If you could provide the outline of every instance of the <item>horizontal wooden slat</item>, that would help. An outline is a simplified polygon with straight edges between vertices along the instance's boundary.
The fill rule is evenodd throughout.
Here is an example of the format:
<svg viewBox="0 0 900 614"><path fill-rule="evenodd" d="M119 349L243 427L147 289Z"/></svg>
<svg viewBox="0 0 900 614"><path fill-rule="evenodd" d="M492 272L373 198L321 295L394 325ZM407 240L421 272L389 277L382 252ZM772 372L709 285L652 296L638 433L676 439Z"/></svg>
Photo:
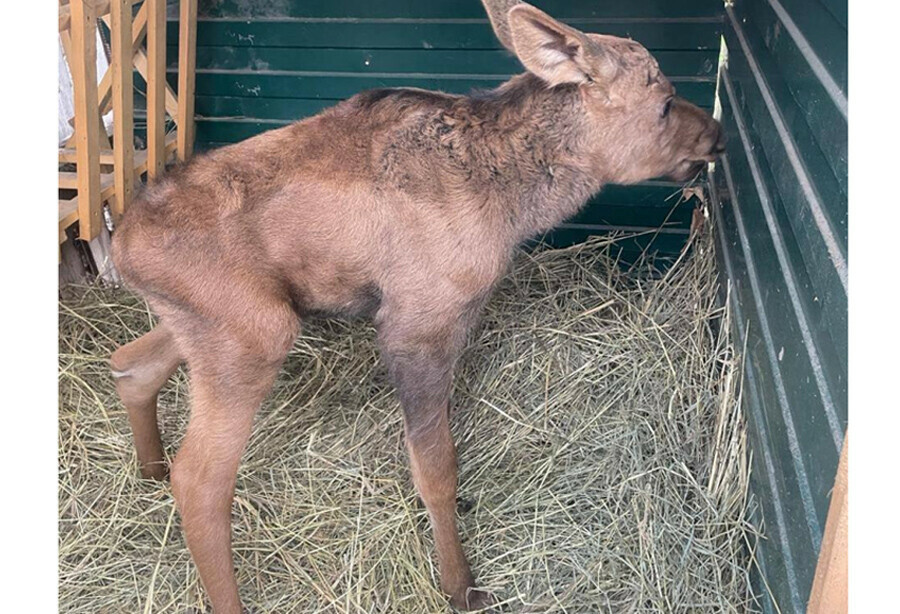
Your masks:
<svg viewBox="0 0 900 614"><path fill-rule="evenodd" d="M290 71L335 71L367 73L400 72L427 73L438 67L443 74L499 74L510 75L523 72L524 68L514 56L505 50L360 49L331 48L327 49L298 49L273 47L200 47L197 53L197 65L203 69L225 70ZM707 77L714 81L717 62L717 50L680 50L672 51L664 50L653 53L662 71L670 77ZM177 69L177 47L170 47L167 54L170 69Z"/></svg>
<svg viewBox="0 0 900 614"><path fill-rule="evenodd" d="M60 148L58 155L58 163L77 163L76 152L74 148ZM100 149L100 164L105 165L110 165L114 164L113 150L109 149Z"/></svg>
<svg viewBox="0 0 900 614"><path fill-rule="evenodd" d="M211 46L317 48L333 48L337 46L346 48L417 49L501 49L487 19L461 23L457 21L408 21L395 19L368 21L339 19L322 21L300 19L264 21L201 19L198 23L198 47ZM582 30L632 38L651 50L668 49L717 50L722 24L720 17L664 20L568 20ZM177 45L177 24L173 21L167 29L169 45Z"/></svg>
<svg viewBox="0 0 900 614"><path fill-rule="evenodd" d="M78 172L59 172L58 189L78 189ZM113 188L113 175L110 173L100 173L101 201L109 197Z"/></svg>
<svg viewBox="0 0 900 614"><path fill-rule="evenodd" d="M484 18L485 12L480 0L380 0L376 2L369 0L309 0L285 2L248 2L244 0L218 0L202 4L201 17L228 17L235 16L247 18L276 17L309 17L316 18L340 16L359 18L390 18L400 15L411 18ZM597 2L593 0L540 0L537 4L541 9L558 18L573 17L595 17L618 18L639 15L645 17L690 17L713 16L721 14L721 3L716 0L633 0L626 2Z"/></svg>
<svg viewBox="0 0 900 614"><path fill-rule="evenodd" d="M59 163L76 163L75 150L70 148L61 148L59 151ZM141 172L146 171L146 160L147 154L146 150L136 150L134 157L136 170ZM108 149L100 149L100 163L104 165L110 165L114 164L114 160L113 151ZM175 145L176 136L175 133L171 133L166 136L166 145L167 153L170 153ZM67 177L76 173L66 173Z"/></svg>
<svg viewBox="0 0 900 614"><path fill-rule="evenodd" d="M197 69L196 94L205 96L344 99L364 90L388 87L414 87L451 93L465 94L477 89L493 89L507 80L507 75L459 75L404 73L380 73L372 75L363 73L261 72L208 71ZM715 83L708 80L684 80L673 82L679 95L701 106L709 106L715 94Z"/></svg>
<svg viewBox="0 0 900 614"><path fill-rule="evenodd" d="M694 206L690 203L681 203L670 208L640 206L628 203L624 203L620 205L608 205L592 202L580 213L567 222L574 224L581 224L624 227L635 226L681 230L689 230Z"/></svg>

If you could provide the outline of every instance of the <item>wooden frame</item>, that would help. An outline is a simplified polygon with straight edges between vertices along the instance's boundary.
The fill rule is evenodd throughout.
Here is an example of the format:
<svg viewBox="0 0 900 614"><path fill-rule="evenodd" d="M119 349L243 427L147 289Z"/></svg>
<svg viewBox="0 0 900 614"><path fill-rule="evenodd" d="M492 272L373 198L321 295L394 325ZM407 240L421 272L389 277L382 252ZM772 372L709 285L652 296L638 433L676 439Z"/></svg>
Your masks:
<svg viewBox="0 0 900 614"><path fill-rule="evenodd" d="M92 241L100 235L104 225L103 203L109 203L109 216L115 224L131 203L135 182L145 171L151 179L161 174L174 153L181 162L192 156L194 134L194 82L196 43L197 0L180 0L178 96L166 82L166 0L59 0L59 29L73 81L75 105L74 134L59 152L59 163L76 163L76 172L59 172L59 188L77 189L76 198L59 201L59 243L65 241L67 228L78 221L80 239ZM134 95L133 74L136 69L147 82L147 150L134 150ZM109 69L98 84L96 65L96 31L98 19L103 19L110 29L112 55ZM112 145L100 118L111 109L114 119ZM166 134L167 114L175 125L176 131ZM133 8L138 3L140 8L135 15ZM141 44L146 37L146 52Z"/></svg>
<svg viewBox="0 0 900 614"><path fill-rule="evenodd" d="M809 614L833 614L848 612L848 479L847 475L848 453L848 441L846 433L834 486L816 571L807 610Z"/></svg>

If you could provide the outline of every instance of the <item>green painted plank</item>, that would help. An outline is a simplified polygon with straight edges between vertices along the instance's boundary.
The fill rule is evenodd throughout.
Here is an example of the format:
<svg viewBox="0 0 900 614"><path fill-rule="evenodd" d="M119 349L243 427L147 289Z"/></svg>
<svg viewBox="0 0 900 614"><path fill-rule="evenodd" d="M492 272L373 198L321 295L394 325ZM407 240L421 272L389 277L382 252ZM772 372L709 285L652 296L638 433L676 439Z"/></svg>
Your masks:
<svg viewBox="0 0 900 614"><path fill-rule="evenodd" d="M757 307L748 279L743 304L753 306L755 314L751 336L757 370L778 395L765 405L772 435L783 441L777 452L802 464L801 468L784 463L798 473L797 478L801 487L809 489L800 499L806 499L807 511L815 514L815 522L810 522L810 539L820 539L827 513L828 495L831 488L839 454L815 379L809 357L791 303L759 205L753 201L754 186L746 184L749 177L741 177L744 172L735 157L735 200L740 203L741 213L756 272L761 305ZM760 308L765 311L768 331L761 319ZM784 412L789 412L790 418L783 416Z"/></svg>
<svg viewBox="0 0 900 614"><path fill-rule="evenodd" d="M197 47L211 46L315 48L410 49L501 49L500 45L486 19L470 22L439 22L396 20L369 21L345 20L311 21L302 19L265 21L225 20L198 20ZM652 50L671 49L717 50L723 22L717 17L678 20L568 20L575 26L589 32L596 32L632 38ZM167 44L177 45L178 21L169 20L167 30Z"/></svg>
<svg viewBox="0 0 900 614"><path fill-rule="evenodd" d="M283 122L263 121L256 119L232 119L218 120L197 118L195 124L197 142L237 143L267 131L285 126L291 122Z"/></svg>
<svg viewBox="0 0 900 614"><path fill-rule="evenodd" d="M802 501L800 485L792 465L792 453L781 416L774 379L766 353L748 274L748 266L741 248L731 199L723 199L718 221L724 230L733 269L730 277L732 297L741 307L741 316L746 337L739 341L745 345L744 365L745 373L753 373L754 391L747 396L757 395L761 414L750 420L749 425L755 433L754 455L766 454L772 465L773 490L777 495L784 511L779 519L772 508L771 492L755 491L756 496L763 500L769 499L765 525L768 536L761 549L776 548L784 558L784 548L776 539L779 534L784 536L792 555L788 562L796 577L800 592L807 594L814 573L817 551L811 540ZM782 598L778 600L782 606L791 604L784 576L766 578L768 583ZM719 187L720 193L728 191Z"/></svg>
<svg viewBox="0 0 900 614"><path fill-rule="evenodd" d="M774 129L768 121L767 111L760 108L758 102L743 105L742 111L750 137L750 145L763 155L758 155L767 185L771 187L768 191L780 227L794 232L785 232L787 249L791 254L799 278L803 279L809 300L807 310L812 323L833 339L834 352L824 352L840 361L835 377L846 370L847 339L846 295L834 267L809 215L801 210L809 205L797 197L795 179L784 158L780 143L772 133ZM804 130L805 124L801 121L791 123L796 129L792 134L804 159L805 168L821 194L828 194L831 212L839 215L844 230L839 236L846 251L847 197L835 183L833 175L823 168L824 162L816 154L820 151L803 135L809 136ZM741 87L750 77L738 78L743 64L740 52L733 54L728 73L735 92L740 96ZM746 96L759 96L751 85ZM723 104L730 106L726 86ZM788 186L786 193L780 186Z"/></svg>
<svg viewBox="0 0 900 614"><path fill-rule="evenodd" d="M820 0L820 1L838 22L846 29L848 28L848 11L847 0Z"/></svg>
<svg viewBox="0 0 900 614"><path fill-rule="evenodd" d="M783 497L786 490L783 482L787 474L781 466L781 460L773 454L763 406L763 397L752 361L743 359L742 405L747 419L748 445L753 452L751 456L750 491L755 494L757 507L751 507L751 521L755 527L764 527L765 533L756 551L756 559L759 565L752 570L751 582L756 595L760 596L763 612L803 611L805 599L801 596L795 572L794 553L792 549ZM732 330L738 345L742 347L747 334L748 318L742 307L742 294L738 288L746 282L746 266L735 223L727 184L721 171L711 175L710 210L715 237L715 251L719 270L728 278L730 284L721 286L720 297L723 303L728 300L732 310ZM773 601L779 605L773 608Z"/></svg>
<svg viewBox="0 0 900 614"><path fill-rule="evenodd" d="M477 0L383 0L376 2L369 0L283 0L278 2L238 0L200 0L199 15L207 17L329 17L386 18L399 16L425 18L483 18L485 13L481 2ZM714 16L721 13L721 2L717 0L680 0L676 3L666 0L636 0L602 3L595 0L536 0L532 3L555 17L632 17L636 15L644 17L685 17Z"/></svg>
<svg viewBox="0 0 900 614"><path fill-rule="evenodd" d="M617 241L616 246L612 251L613 255L626 263L634 263L643 253L663 258L663 262L671 263L686 243L687 233L681 234L656 234L653 228L643 228L637 237L633 230L611 229L606 227L596 226L574 227L564 225L538 238L556 247L564 247L583 242L593 236L608 236L612 234L626 234L628 238L622 238Z"/></svg>
<svg viewBox="0 0 900 614"><path fill-rule="evenodd" d="M722 100L724 127L730 140L729 163L735 170L735 176L741 178L736 188L746 192L747 207L752 207L752 220L745 223L770 239L771 231L766 225L765 214L761 209L759 190L764 190L774 215L774 220L802 309L816 344L824 379L828 382L838 420L845 424L847 417L847 298L834 273L829 280L819 269L811 268L808 262L821 262L822 256L813 259L807 250L818 248L806 242L792 230L791 212L793 208L785 204L779 191L773 170L762 153L764 149L752 127L751 118L743 117L747 130L750 147L761 175L762 186L756 185L749 167L741 135L732 120L734 110L726 89ZM782 278L782 268L773 251L766 256L774 277Z"/></svg>
<svg viewBox="0 0 900 614"><path fill-rule="evenodd" d="M751 570L751 580L755 594L761 597L763 612L803 612L808 588L797 576L797 555L809 557L809 551L804 549L796 550L796 539L792 539L792 506L783 499L792 490L784 484L789 474L782 465L782 460L773 454L762 406L763 398L759 379L754 369L752 360L743 360L742 404L747 418L748 444L753 452L751 459L750 490L755 494L756 508L752 510L751 522L757 527L764 528L765 535L756 551L756 559L760 568ZM736 301L732 301L734 319L733 328L737 339L742 340L746 335L746 318Z"/></svg>
<svg viewBox="0 0 900 614"><path fill-rule="evenodd" d="M477 89L491 89L506 81L504 77L476 75L443 75L388 73L373 75L358 73L330 73L326 74L287 72L283 73L261 72L241 72L233 71L215 72L198 69L196 76L196 95L201 96L254 97L277 98L312 98L337 99L346 98L364 90L387 87L414 87L460 94L465 94ZM679 95L701 106L708 106L714 98L715 84L708 81L674 82ZM174 82L175 74L170 72L169 79Z"/></svg>
<svg viewBox="0 0 900 614"><path fill-rule="evenodd" d="M607 226L634 226L686 230L690 228L693 206L689 203L684 203L671 209L659 207L644 207L631 204L613 205L606 205L591 202L584 210L568 221L573 224L581 224Z"/></svg>
<svg viewBox="0 0 900 614"><path fill-rule="evenodd" d="M194 98L197 118L254 118L262 120L273 120L292 121L316 114L322 110L336 104L340 100L320 99L285 98L239 97L209 96L199 95Z"/></svg>
<svg viewBox="0 0 900 614"><path fill-rule="evenodd" d="M841 87L847 93L848 57L848 34L846 25L841 23L830 11L824 10L817 0L766 0L772 8L782 7L789 19L793 22L832 76ZM788 36L787 32L781 32L781 36ZM760 3L764 0L753 0Z"/></svg>
<svg viewBox="0 0 900 614"><path fill-rule="evenodd" d="M610 205L633 205L645 208L649 207L663 209L667 211L675 205L684 185L683 183L656 179L633 185L608 184L591 201L599 204Z"/></svg>
<svg viewBox="0 0 900 614"><path fill-rule="evenodd" d="M815 148L820 152L845 195L848 191L847 122L791 38L782 32L780 22L767 3L753 3L746 6L748 21L742 28L747 41L788 125L802 150L811 153ZM828 171L816 156L807 163L813 175ZM743 54L729 27L725 35L731 42L729 48ZM741 18L742 13L737 10L736 15Z"/></svg>
<svg viewBox="0 0 900 614"><path fill-rule="evenodd" d="M406 72L419 73L438 72L448 74L491 74L510 75L525 71L518 59L505 50L463 50L310 48L306 49L274 47L198 47L196 65L200 69L278 71L337 71L363 73ZM714 81L717 62L717 51L678 50L674 51L659 51L654 54L663 72L670 77L707 77ZM177 47L168 47L167 57L170 69L177 69Z"/></svg>
<svg viewBox="0 0 900 614"><path fill-rule="evenodd" d="M772 170L775 178L774 186L787 210L790 227L799 243L820 300L834 312L833 319L837 319L845 292L841 278L829 249L827 241L815 220L813 211L771 117L753 80L747 73L746 65L738 52L729 57L729 72L741 112L753 137L753 144L760 149ZM833 176L826 173L817 173L813 187L822 208L822 214L828 221L837 249L846 261L847 238L847 200ZM801 151L802 163L813 158L815 151Z"/></svg>

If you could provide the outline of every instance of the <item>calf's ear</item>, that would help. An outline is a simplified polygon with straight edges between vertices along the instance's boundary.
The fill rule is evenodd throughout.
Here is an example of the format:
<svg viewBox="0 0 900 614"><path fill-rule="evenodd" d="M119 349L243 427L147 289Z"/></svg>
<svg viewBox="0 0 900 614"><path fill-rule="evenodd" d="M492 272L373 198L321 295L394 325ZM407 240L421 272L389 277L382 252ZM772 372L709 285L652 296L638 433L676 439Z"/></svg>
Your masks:
<svg viewBox="0 0 900 614"><path fill-rule="evenodd" d="M515 5L520 4L519 0L482 0L482 3L487 13L493 29L500 42L510 51L515 52L512 42L508 20L508 12Z"/></svg>
<svg viewBox="0 0 900 614"><path fill-rule="evenodd" d="M514 6L508 11L507 22L514 52L528 70L552 86L566 83L605 82L615 77L616 67L602 46L578 30L559 22L533 6L522 3Z"/></svg>

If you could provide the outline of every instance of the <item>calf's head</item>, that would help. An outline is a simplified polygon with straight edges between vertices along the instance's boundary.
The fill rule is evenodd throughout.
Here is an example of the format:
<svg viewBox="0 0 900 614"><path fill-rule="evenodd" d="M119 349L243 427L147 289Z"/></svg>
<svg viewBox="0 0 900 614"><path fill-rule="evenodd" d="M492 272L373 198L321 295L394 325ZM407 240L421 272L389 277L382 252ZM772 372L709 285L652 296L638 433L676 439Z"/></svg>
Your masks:
<svg viewBox="0 0 900 614"><path fill-rule="evenodd" d="M484 0L496 33L504 45L516 54L527 70L553 87L562 86L577 87L581 97L580 112L586 127L585 148L599 174L605 182L630 183L663 176L683 182L693 177L724 148L720 124L701 109L676 95L674 87L660 71L657 62L643 46L631 40L612 36L581 32L555 20L533 6L508 0Z"/></svg>

